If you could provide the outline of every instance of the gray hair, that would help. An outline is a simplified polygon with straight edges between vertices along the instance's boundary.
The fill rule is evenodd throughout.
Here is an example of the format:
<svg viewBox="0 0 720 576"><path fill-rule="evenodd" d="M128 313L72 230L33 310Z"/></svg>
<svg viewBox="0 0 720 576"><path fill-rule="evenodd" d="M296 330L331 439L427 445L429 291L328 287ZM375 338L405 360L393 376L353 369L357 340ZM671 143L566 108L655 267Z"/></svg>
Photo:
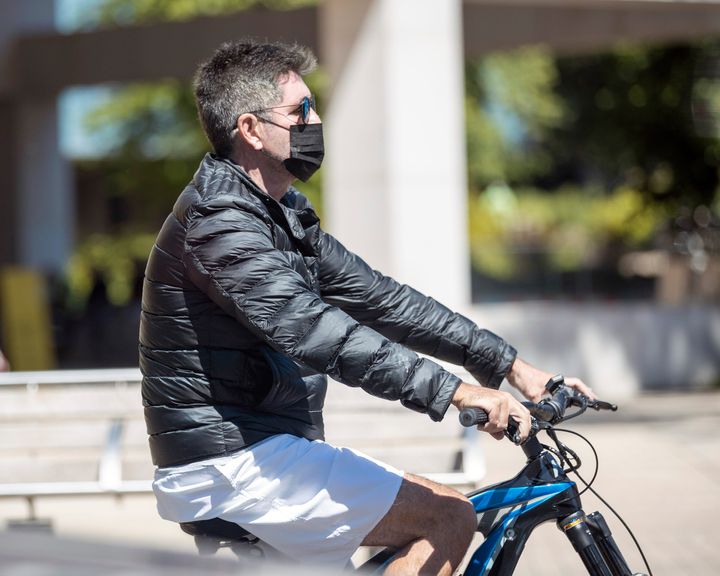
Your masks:
<svg viewBox="0 0 720 576"><path fill-rule="evenodd" d="M263 110L279 103L282 96L278 81L287 74L294 72L302 76L313 71L318 64L310 48L295 44L291 45L280 43L262 43L249 40L223 43L210 59L200 65L195 75L194 84L195 99L199 117L206 135L216 154L220 156L230 156L233 148L233 136L238 117L244 113Z"/></svg>

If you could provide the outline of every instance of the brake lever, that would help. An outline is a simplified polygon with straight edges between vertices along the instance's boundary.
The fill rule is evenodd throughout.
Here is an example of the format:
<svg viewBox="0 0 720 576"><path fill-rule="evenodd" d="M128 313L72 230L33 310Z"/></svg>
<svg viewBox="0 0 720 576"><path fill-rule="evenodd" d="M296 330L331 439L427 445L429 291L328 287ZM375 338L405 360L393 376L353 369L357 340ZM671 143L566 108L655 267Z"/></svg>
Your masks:
<svg viewBox="0 0 720 576"><path fill-rule="evenodd" d="M607 402L599 400L595 400L588 403L588 407L590 407L597 411L604 410L617 411L618 407L617 405Z"/></svg>
<svg viewBox="0 0 720 576"><path fill-rule="evenodd" d="M595 411L604 410L617 411L617 405L607 402L599 400L591 400L582 394L565 385L563 376L558 374L552 377L546 384L546 390L553 397L558 390L569 389L571 393L567 396L568 404L580 407L582 411L592 407Z"/></svg>
<svg viewBox="0 0 720 576"><path fill-rule="evenodd" d="M514 444L519 446L523 443L521 440L518 423L512 418L508 418L508 425L504 433L505 437L509 439ZM538 433L540 429L538 422L534 417L531 417L531 428L526 440Z"/></svg>
<svg viewBox="0 0 720 576"><path fill-rule="evenodd" d="M591 408L597 411L604 410L617 411L618 406L609 402L598 400L591 400L581 393L575 392L573 395L569 396L569 404L579 407L583 409Z"/></svg>
<svg viewBox="0 0 720 576"><path fill-rule="evenodd" d="M507 438L516 445L520 444L519 428L516 421L510 417L508 420L508 425L504 432L505 437Z"/></svg>

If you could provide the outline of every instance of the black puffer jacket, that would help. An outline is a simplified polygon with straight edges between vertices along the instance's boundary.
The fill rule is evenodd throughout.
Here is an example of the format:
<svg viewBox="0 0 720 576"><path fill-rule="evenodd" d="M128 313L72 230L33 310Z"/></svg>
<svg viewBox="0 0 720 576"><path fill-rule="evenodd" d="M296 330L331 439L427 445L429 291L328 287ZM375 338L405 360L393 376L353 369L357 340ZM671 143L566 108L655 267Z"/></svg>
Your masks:
<svg viewBox="0 0 720 576"><path fill-rule="evenodd" d="M460 380L433 362L419 357L410 349L465 366L482 384L497 387L514 360L515 351L501 339L410 288L376 272L320 228L317 217L306 199L293 189L279 203L260 191L242 170L230 161L208 155L163 225L149 259L144 286L140 335L140 365L144 376L142 391L153 462L164 467L229 453L274 434L287 433L311 439L323 438L322 411L326 388L326 374L339 381L428 414L434 420L442 419Z"/></svg>

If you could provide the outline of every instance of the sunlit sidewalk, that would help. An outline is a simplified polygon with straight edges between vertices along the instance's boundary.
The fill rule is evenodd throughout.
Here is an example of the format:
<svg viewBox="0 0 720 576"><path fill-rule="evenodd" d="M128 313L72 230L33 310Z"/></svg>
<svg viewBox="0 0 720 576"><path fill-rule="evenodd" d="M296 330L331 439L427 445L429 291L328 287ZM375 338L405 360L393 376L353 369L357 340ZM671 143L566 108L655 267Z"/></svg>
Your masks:
<svg viewBox="0 0 720 576"><path fill-rule="evenodd" d="M641 543L656 575L669 574L717 575L720 571L720 524L716 521L720 510L720 462L717 457L720 452L720 393L644 396L623 404L615 414L589 414L586 419L568 422L565 426L586 436L596 447L600 460L600 470L594 486L622 515ZM174 525L158 519L152 495L117 497L105 496L39 499L35 510L39 517L52 519L56 534L106 542L149 546L194 553L194 542ZM531 537L516 573L525 576L550 576L582 574L584 569L571 546L553 525L544 525ZM483 485L513 476L523 464L523 453L509 443L481 437L488 470ZM585 511L602 510L633 570L644 571L639 555L621 525L593 495L585 494L583 499ZM587 480L593 476L594 463L591 451L576 437L568 435L563 440L579 453L583 461L581 472ZM3 500L0 509L0 526L4 527L8 520L27 517L27 506L23 500ZM387 418L388 434L394 425L403 426L404 417L398 420L390 413L375 415L371 419ZM366 445L362 448L372 455L374 447ZM333 401L328 419L332 422Z"/></svg>

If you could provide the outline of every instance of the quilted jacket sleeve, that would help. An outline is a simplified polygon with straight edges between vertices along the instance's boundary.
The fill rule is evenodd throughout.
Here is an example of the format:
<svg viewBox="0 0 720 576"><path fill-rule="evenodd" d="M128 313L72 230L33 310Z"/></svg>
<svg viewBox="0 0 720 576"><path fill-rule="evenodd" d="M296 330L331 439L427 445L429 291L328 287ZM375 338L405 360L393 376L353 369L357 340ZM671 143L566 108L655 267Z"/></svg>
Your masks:
<svg viewBox="0 0 720 576"><path fill-rule="evenodd" d="M516 350L501 338L488 330L481 329L470 320L406 285L402 285L372 269L359 257L346 249L337 239L326 233L321 233L320 242L321 251L320 272L321 292L324 300L338 307L363 324L373 328L391 340L405 345L414 350L465 367L482 385L497 388L514 362Z"/></svg>
<svg viewBox="0 0 720 576"><path fill-rule="evenodd" d="M226 312L274 348L295 360L348 385L361 387L373 395L400 402L407 407L428 414L434 421L442 418L460 381L437 364L420 357L407 348L384 337L370 327L364 326L340 309L325 302L309 288L302 276L292 266L292 254L277 249L273 244L269 228L258 216L236 207L205 208L203 213L189 219L183 260L192 282Z"/></svg>

